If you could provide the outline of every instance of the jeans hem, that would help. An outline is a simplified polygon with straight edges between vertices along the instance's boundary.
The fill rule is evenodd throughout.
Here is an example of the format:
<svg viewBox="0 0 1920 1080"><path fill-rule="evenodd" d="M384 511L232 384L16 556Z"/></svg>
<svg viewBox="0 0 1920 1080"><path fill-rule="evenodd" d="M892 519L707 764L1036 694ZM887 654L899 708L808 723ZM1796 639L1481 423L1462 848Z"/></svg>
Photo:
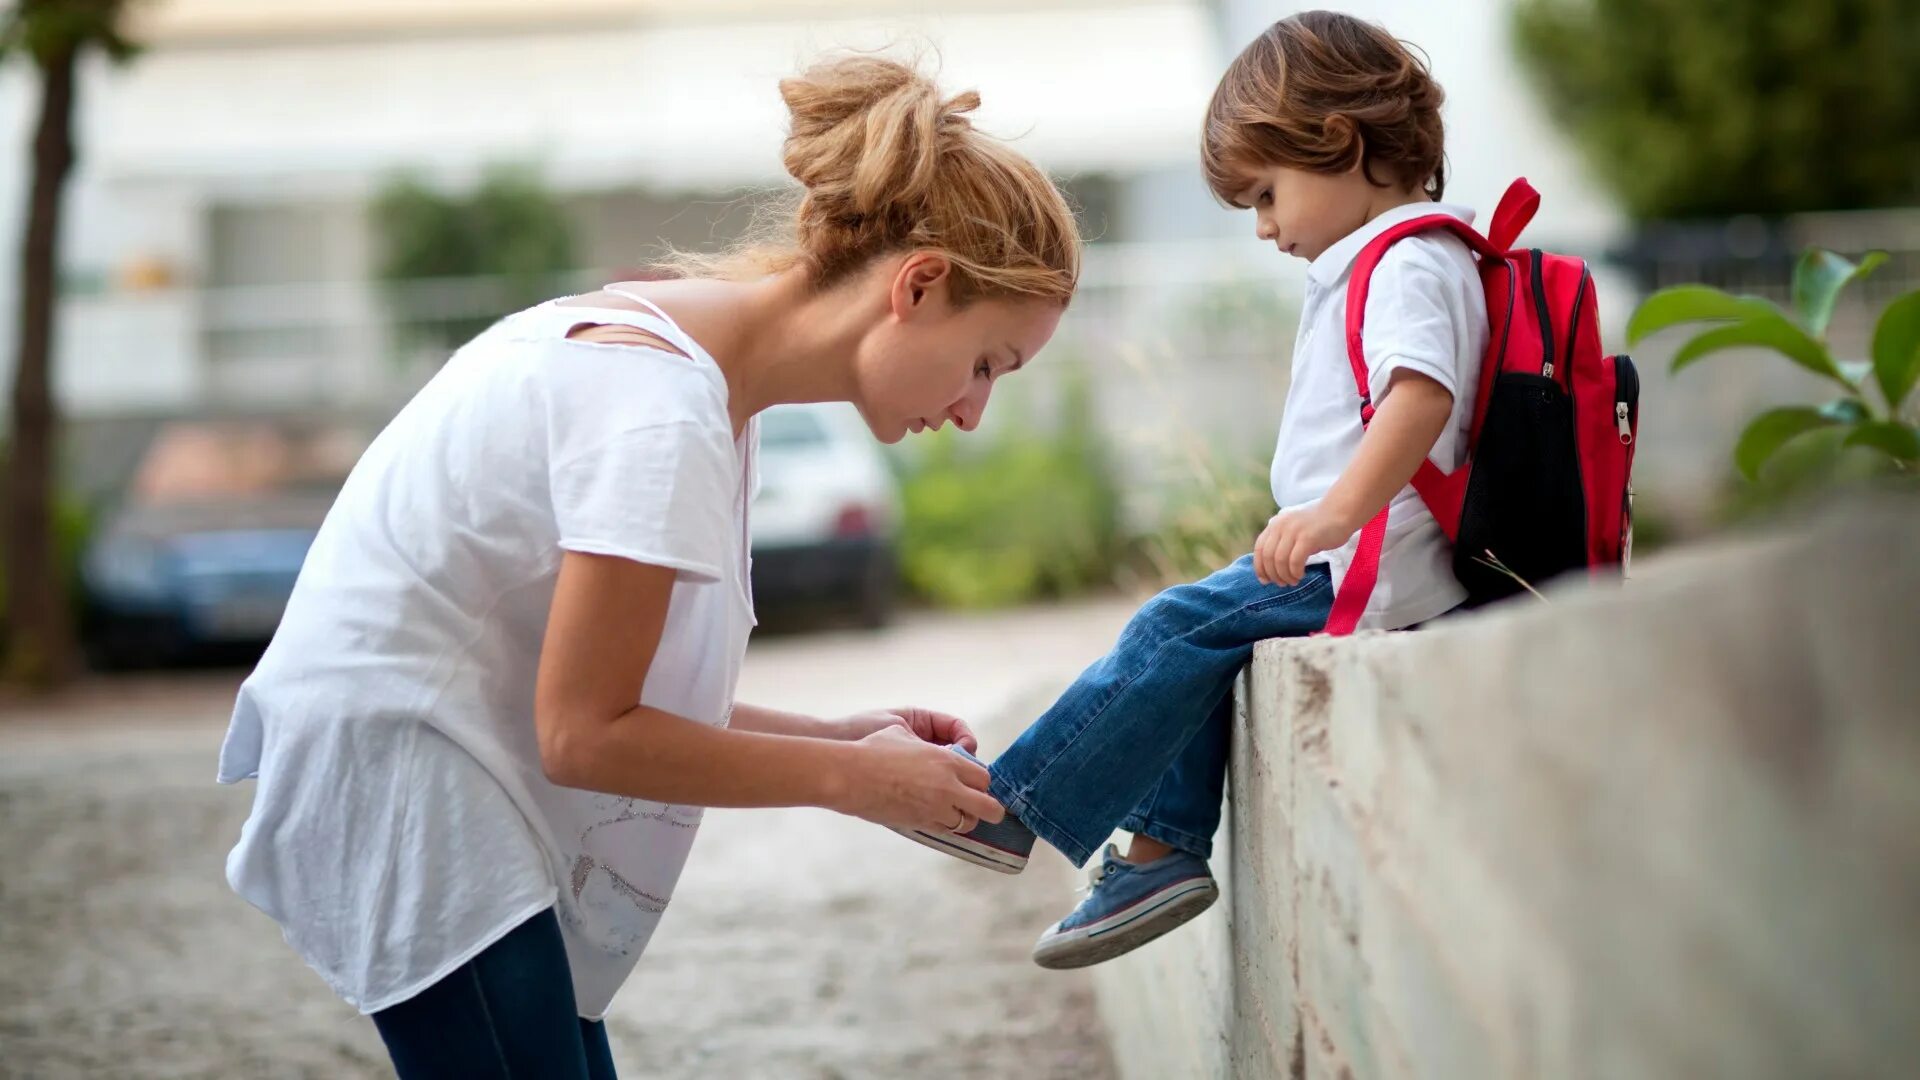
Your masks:
<svg viewBox="0 0 1920 1080"><path fill-rule="evenodd" d="M1210 837L1203 837L1169 826L1158 823L1134 813L1119 825L1122 830L1139 835L1143 835L1203 860L1211 860L1213 844Z"/></svg>
<svg viewBox="0 0 1920 1080"><path fill-rule="evenodd" d="M1083 867L1091 857L1092 850L1048 818L1023 794L1011 791L997 772L990 775L989 794L999 801L1008 813L1016 817L1039 838L1055 848L1076 867Z"/></svg>

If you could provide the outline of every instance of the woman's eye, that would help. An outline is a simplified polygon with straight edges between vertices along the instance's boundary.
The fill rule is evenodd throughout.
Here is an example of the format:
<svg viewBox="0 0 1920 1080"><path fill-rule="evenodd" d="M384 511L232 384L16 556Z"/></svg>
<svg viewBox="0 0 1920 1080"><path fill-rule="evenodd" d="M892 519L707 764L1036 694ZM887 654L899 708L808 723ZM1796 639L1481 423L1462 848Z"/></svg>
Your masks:
<svg viewBox="0 0 1920 1080"><path fill-rule="evenodd" d="M976 368L976 377L991 379L992 373L991 366L988 360L982 359Z"/></svg>

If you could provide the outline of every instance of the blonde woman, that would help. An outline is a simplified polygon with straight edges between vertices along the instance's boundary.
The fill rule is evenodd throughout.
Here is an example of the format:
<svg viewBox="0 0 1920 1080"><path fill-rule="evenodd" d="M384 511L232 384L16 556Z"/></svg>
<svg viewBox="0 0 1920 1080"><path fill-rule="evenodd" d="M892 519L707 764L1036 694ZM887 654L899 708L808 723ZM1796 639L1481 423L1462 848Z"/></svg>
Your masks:
<svg viewBox="0 0 1920 1080"><path fill-rule="evenodd" d="M822 720L732 700L753 616L746 561L757 413L777 403L851 401L883 443L944 424L975 428L997 381L1025 365L1049 340L1077 283L1079 242L1068 206L1041 170L969 124L978 95L945 96L907 65L865 56L825 63L779 85L792 117L784 164L803 187L790 243L747 248L674 281L618 284L514 314L460 350L376 440L353 472L315 542L277 637L240 692L219 767L222 782L258 778L253 810L227 863L231 886L281 924L288 942L347 1001L373 1017L401 1077L611 1077L602 1015L639 958L672 892L705 807L821 806L904 830L964 830L1001 816L961 721L917 708Z"/></svg>

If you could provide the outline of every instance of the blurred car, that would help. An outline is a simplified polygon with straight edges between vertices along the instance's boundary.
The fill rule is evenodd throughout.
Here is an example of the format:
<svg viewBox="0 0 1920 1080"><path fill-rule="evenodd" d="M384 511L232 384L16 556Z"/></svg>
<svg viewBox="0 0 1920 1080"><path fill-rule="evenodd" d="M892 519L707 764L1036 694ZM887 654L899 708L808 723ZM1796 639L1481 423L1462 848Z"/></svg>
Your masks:
<svg viewBox="0 0 1920 1080"><path fill-rule="evenodd" d="M852 611L865 625L879 627L891 619L898 589L894 546L898 516L898 498L891 472L868 427L850 405L775 406L761 416L760 486L752 508L753 586L757 605L763 608L806 603L825 603Z"/></svg>
<svg viewBox="0 0 1920 1080"><path fill-rule="evenodd" d="M342 421L249 419L177 421L162 424L139 457L119 504L100 523L82 556L83 630L90 658L102 667L140 666L177 660L210 646L264 644L276 630L305 556L343 481L371 438L371 426Z"/></svg>

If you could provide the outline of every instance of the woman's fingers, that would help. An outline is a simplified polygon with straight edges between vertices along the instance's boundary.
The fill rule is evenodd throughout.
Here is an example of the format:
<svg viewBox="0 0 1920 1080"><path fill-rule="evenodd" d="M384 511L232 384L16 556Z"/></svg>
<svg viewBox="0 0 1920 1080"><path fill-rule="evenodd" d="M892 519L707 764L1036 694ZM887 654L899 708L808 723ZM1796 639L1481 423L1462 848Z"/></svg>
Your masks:
<svg viewBox="0 0 1920 1080"><path fill-rule="evenodd" d="M979 820L961 811L955 810L960 816L960 823L950 830L955 833L967 833L977 826Z"/></svg>
<svg viewBox="0 0 1920 1080"><path fill-rule="evenodd" d="M952 757L956 775L967 787L982 791L988 788L990 781L990 773L986 767L947 751Z"/></svg>
<svg viewBox="0 0 1920 1080"><path fill-rule="evenodd" d="M966 788L956 794L954 804L961 813L972 817L978 821L997 823L1004 819L1005 811L999 802L983 791Z"/></svg>

